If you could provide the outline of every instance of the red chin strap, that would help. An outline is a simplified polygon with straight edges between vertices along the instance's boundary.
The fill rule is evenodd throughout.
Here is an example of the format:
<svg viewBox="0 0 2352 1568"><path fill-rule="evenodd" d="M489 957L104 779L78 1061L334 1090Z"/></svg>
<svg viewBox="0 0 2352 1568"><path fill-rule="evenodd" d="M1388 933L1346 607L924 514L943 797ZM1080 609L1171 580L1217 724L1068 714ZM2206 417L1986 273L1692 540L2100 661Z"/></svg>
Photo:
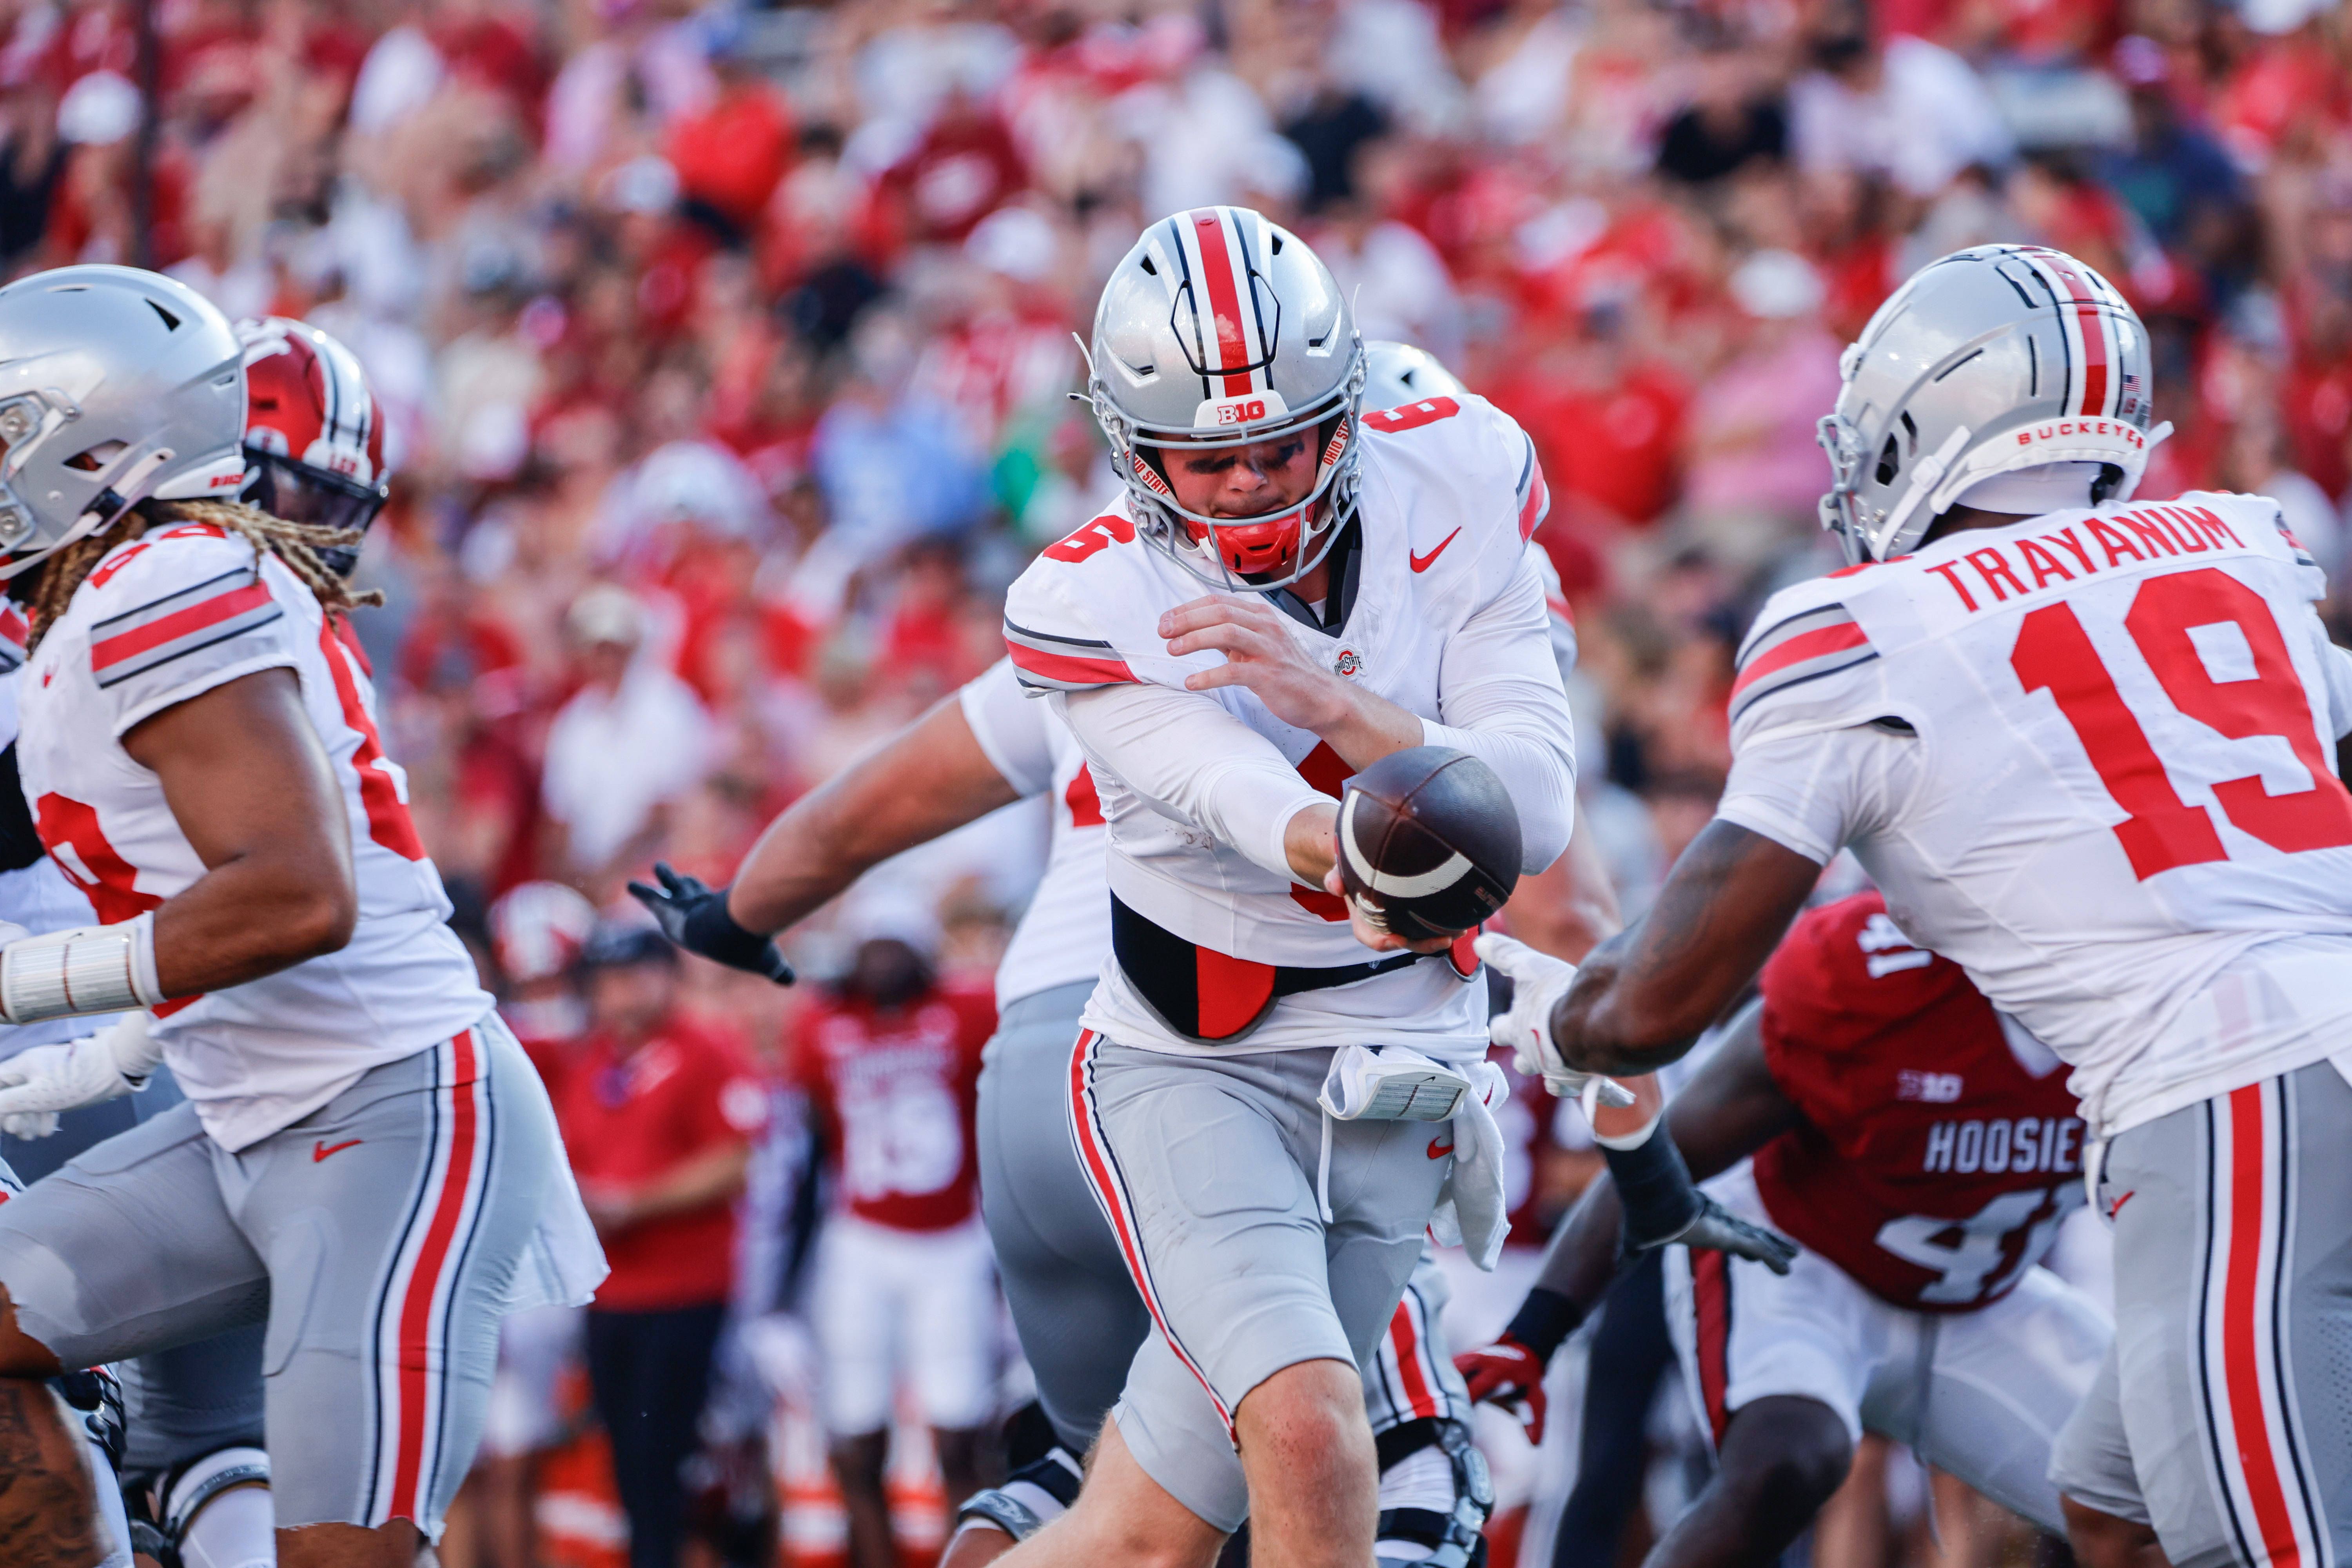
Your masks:
<svg viewBox="0 0 2352 1568"><path fill-rule="evenodd" d="M1228 569L1239 576L1251 577L1287 573L1297 558L1305 519L1311 507L1300 507L1281 514L1257 519L1219 520L1213 545ZM1184 527L1194 544L1211 544L1209 526L1185 519Z"/></svg>

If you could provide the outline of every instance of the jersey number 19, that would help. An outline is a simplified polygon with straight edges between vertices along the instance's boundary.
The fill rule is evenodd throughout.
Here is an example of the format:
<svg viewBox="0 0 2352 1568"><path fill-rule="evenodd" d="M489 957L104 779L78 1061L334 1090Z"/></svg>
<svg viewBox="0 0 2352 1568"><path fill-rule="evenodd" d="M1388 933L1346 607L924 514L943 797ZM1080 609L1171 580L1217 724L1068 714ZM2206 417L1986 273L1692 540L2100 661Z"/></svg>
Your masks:
<svg viewBox="0 0 2352 1568"><path fill-rule="evenodd" d="M2149 578L2138 586L2125 624L2147 666L2178 710L2232 741L2272 735L2285 740L2314 782L2308 789L2273 795L2257 774L2214 784L2214 798L2233 826L2275 848L2288 853L2352 845L2352 800L2320 747L2311 708L2275 618L2262 595L2218 568L2206 568ZM2229 858L2208 808L2185 802L2071 605L2061 601L2026 614L2010 659L2027 693L2048 689L2073 729L2110 795L2127 815L2114 829L2139 880L2181 867ZM2209 646L2226 660L2237 654L2224 627L2234 627L2252 663L2252 676L2218 679L2205 658Z"/></svg>

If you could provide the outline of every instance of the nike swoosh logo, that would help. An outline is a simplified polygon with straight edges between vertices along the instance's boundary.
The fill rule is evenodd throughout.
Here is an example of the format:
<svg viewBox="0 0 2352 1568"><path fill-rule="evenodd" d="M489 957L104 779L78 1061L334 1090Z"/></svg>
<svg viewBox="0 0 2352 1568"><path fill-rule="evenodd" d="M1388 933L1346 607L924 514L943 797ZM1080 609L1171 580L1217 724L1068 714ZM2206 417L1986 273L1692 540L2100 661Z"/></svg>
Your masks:
<svg viewBox="0 0 2352 1568"><path fill-rule="evenodd" d="M1454 1143L1442 1143L1433 1137L1427 1145L1427 1157L1432 1160L1443 1158L1454 1152Z"/></svg>
<svg viewBox="0 0 2352 1568"><path fill-rule="evenodd" d="M2110 1222L2114 1220L2121 1209L2136 1194L2136 1188L2127 1191L2116 1199L2108 1208L2106 1216Z"/></svg>
<svg viewBox="0 0 2352 1568"><path fill-rule="evenodd" d="M322 1140L314 1142L313 1159L314 1163L321 1162L329 1156L362 1142L363 1139L353 1139L330 1145Z"/></svg>
<svg viewBox="0 0 2352 1568"><path fill-rule="evenodd" d="M1460 532L1462 529L1458 527L1426 554L1410 554L1411 570L1417 574L1425 572Z"/></svg>

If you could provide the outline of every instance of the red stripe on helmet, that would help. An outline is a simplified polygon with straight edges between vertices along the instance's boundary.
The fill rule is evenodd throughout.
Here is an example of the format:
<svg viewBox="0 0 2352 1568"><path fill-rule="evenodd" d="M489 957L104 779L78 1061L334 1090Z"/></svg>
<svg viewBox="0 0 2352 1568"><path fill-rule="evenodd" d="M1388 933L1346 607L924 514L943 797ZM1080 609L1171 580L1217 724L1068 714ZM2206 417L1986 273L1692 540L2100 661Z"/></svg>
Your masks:
<svg viewBox="0 0 2352 1568"><path fill-rule="evenodd" d="M1248 359L1241 314L1241 300L1228 249L1223 219L1216 208L1202 208L1189 214L1202 258L1202 272L1213 318L1219 351L1218 369L1223 370L1225 395L1237 395L1252 391L1252 376L1246 370L1235 374L1228 368L1245 364Z"/></svg>
<svg viewBox="0 0 2352 1568"><path fill-rule="evenodd" d="M2109 384L2109 366L2103 323L2104 313L2095 294L2072 259L2062 253L2048 253L2050 268L2065 285L2077 321L2084 347L2083 395L2076 413L2085 416L2104 415Z"/></svg>

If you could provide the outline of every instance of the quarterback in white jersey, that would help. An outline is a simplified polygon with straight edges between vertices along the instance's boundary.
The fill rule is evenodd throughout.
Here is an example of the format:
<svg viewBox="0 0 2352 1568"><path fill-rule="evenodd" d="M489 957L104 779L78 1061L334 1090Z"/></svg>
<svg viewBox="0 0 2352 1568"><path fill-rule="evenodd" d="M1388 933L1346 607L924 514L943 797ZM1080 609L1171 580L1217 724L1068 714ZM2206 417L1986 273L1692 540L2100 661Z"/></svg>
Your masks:
<svg viewBox="0 0 2352 1568"><path fill-rule="evenodd" d="M191 1100L92 1148L0 1209L0 1385L179 1345L267 1319L265 1389L279 1563L297 1568L406 1563L431 1543L478 1436L499 1314L551 1299L581 1300L602 1270L542 1091L441 921L447 908L375 735L361 670L329 618L353 601L311 548L350 542L203 496L243 481L243 349L218 311L179 284L130 268L85 267L34 276L0 290L0 430L11 442L0 527L13 553L0 568L32 616L17 753L27 805L47 853L89 898L101 924L0 945L0 1014L12 1023L122 1012L100 1035L18 1055L0 1079L0 1116L65 1110L130 1091L163 1058ZM33 1500L62 1540L73 1510L54 1493Z"/></svg>
<svg viewBox="0 0 2352 1568"><path fill-rule="evenodd" d="M1570 714L1549 645L1546 597L1523 548L1544 499L1527 437L1480 398L1447 395L1370 416L1360 410L1363 353L1339 293L1311 250L1254 212L1217 206L1154 224L1113 274L1096 316L1092 392L1127 493L1033 563L1007 595L1006 637L1020 679L1051 698L1087 754L1108 828L1113 942L1069 1068L1074 1138L1153 1322L1074 1508L1006 1560L1084 1562L1149 1542L1167 1561L1208 1560L1246 1516L1255 1551L1283 1561L1361 1563L1374 1545L1376 1468L1356 1372L1389 1322L1442 1191L1473 1212L1485 1167L1453 1152L1493 1129L1477 1094L1461 1095L1451 1143L1412 1123L1331 1115L1324 1085L1344 1059L1413 1061L1473 1080L1483 1067L1484 990L1464 942L1420 952L1351 920L1332 877L1337 798L1345 777L1399 750L1431 743L1474 754L1494 771L1517 808L1526 871L1545 869L1567 846L1573 782Z"/></svg>
<svg viewBox="0 0 2352 1568"><path fill-rule="evenodd" d="M1604 1070L1672 1060L1753 973L1838 847L1849 846L1883 890L1891 915L2067 1062L2093 1135L2094 1196L2116 1230L2117 1337L2100 1381L2061 1439L2052 1468L2085 1560L2110 1562L2151 1533L2174 1564L2333 1560L2352 1546L2352 1411L2330 1380L2352 1339L2352 799L2337 778L2339 740L2352 731L2352 678L2311 607L2325 584L2265 499L2197 493L2158 504L2129 500L2152 440L2144 329L2105 280L2070 257L2036 247L1980 247L1930 265L1884 306L1843 360L1844 389L1822 432L1838 476L1823 510L1855 565L1774 596L1742 648L1732 700L1734 766L1718 816L1681 859L1649 916L1592 957L1541 1025L1563 1066Z"/></svg>

